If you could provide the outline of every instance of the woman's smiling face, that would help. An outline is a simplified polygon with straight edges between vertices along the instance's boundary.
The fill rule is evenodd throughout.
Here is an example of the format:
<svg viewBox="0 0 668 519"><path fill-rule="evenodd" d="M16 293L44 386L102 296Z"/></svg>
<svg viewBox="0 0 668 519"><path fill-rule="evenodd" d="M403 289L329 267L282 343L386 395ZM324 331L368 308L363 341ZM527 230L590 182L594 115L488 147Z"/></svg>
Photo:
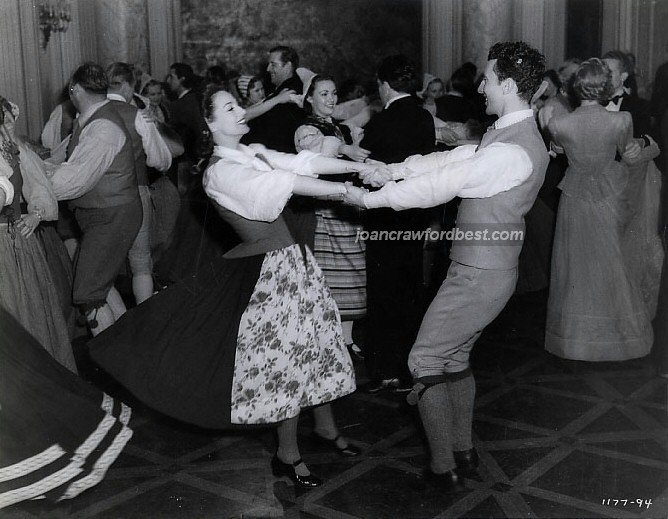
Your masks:
<svg viewBox="0 0 668 519"><path fill-rule="evenodd" d="M224 135L243 135L250 130L245 120L245 115L246 111L239 105L233 95L226 91L221 91L214 94L213 101L214 106L213 115L209 122L212 131L218 132Z"/></svg>
<svg viewBox="0 0 668 519"><path fill-rule="evenodd" d="M338 100L338 97L335 83L330 80L317 81L313 89L313 93L306 98L311 104L314 114L321 117L328 117L332 115Z"/></svg>

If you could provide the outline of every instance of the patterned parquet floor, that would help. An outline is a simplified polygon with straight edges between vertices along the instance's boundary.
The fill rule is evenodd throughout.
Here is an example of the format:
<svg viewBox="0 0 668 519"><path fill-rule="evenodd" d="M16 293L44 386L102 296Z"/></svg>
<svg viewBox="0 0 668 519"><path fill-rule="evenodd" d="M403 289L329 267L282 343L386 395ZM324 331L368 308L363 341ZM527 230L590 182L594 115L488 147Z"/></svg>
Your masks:
<svg viewBox="0 0 668 519"><path fill-rule="evenodd" d="M350 441L364 450L359 458L345 459L308 440L312 425L306 412L300 422L301 453L311 469L327 481L323 486L306 492L296 488L286 479L274 479L268 466L276 445L271 430L227 432L202 430L166 419L136 404L132 422L135 436L103 482L73 501L51 506L42 502L25 503L0 511L0 517L11 519L54 518L138 519L143 518L188 519L210 518L395 519L463 518L668 518L668 381L655 376L650 359L613 363L589 363L561 361L543 351L545 293L515 297L500 317L485 332L474 351L473 366L477 387L473 440L482 460L478 478L466 481L466 492L448 496L424 485L421 473L427 462L426 448L416 413L399 394L367 395L359 391L335 404L338 423ZM358 366L359 383L365 382L364 366ZM89 367L89 377L99 384L96 372Z"/></svg>

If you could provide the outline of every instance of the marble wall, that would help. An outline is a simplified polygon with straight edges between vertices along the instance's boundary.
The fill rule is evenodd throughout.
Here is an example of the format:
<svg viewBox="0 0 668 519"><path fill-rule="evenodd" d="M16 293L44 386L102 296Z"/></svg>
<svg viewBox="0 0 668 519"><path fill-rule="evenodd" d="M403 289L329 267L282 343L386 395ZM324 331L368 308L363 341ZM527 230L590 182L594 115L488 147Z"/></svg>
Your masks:
<svg viewBox="0 0 668 519"><path fill-rule="evenodd" d="M386 55L404 53L413 59L419 67L421 56L421 2L415 0L182 0L183 46L183 59L202 74L209 66L220 64L246 74L255 74L265 69L268 48L281 44L295 48L300 56L301 66L332 75L339 81L351 77L373 78L378 61Z"/></svg>
<svg viewBox="0 0 668 519"><path fill-rule="evenodd" d="M462 62L470 61L478 65L479 70L483 69L486 62L489 49L493 44L499 41L509 41L513 39L513 0L468 0L463 3L463 43Z"/></svg>

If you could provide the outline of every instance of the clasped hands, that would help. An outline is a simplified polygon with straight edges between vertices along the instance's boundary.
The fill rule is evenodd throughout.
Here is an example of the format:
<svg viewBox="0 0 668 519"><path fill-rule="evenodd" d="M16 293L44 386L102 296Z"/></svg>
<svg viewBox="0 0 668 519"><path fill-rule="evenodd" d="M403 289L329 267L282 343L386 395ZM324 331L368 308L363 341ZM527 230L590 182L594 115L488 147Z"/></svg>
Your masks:
<svg viewBox="0 0 668 519"><path fill-rule="evenodd" d="M384 163L368 159L364 161L365 167L358 171L358 176L364 183L374 187L381 187L388 182L393 180L393 176L391 171ZM343 196L343 202L350 205L362 208L366 208L364 201L364 195L368 193L368 189L358 187L349 182L345 183L346 192Z"/></svg>

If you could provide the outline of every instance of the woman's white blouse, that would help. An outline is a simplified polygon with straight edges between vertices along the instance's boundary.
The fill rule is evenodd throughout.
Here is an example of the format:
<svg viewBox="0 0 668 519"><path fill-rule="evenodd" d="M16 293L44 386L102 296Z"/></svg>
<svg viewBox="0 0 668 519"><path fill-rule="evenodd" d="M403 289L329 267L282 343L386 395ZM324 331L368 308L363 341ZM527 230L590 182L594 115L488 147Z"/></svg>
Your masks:
<svg viewBox="0 0 668 519"><path fill-rule="evenodd" d="M214 147L214 156L219 159L209 167L204 174L203 185L208 196L225 208L234 212L247 219L270 222L278 218L293 193L295 175L314 176L310 162L319 155L307 150L301 151L298 155L271 150L260 144L252 144L248 146L241 145L236 149L219 146Z"/></svg>

